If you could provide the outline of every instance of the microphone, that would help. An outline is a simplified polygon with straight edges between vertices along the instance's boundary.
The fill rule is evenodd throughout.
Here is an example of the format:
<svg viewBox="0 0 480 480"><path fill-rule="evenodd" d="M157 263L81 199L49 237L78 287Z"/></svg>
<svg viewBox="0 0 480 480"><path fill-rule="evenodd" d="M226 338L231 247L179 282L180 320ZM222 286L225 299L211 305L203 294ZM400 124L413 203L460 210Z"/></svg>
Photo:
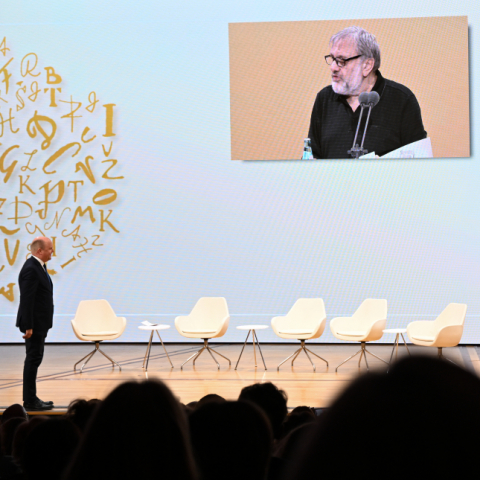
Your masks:
<svg viewBox="0 0 480 480"><path fill-rule="evenodd" d="M366 107L368 105L369 99L369 93L367 92L362 92L359 96L359 102L362 107Z"/></svg>
<svg viewBox="0 0 480 480"><path fill-rule="evenodd" d="M353 144L351 149L346 152L354 158L359 158L359 156L368 153L367 149L363 149L364 142L367 128L370 116L371 110L380 100L380 96L377 92L374 91L370 92L362 92L359 96L359 101L361 108L359 119ZM368 114L363 134L361 146L359 147L357 143L356 143L358 135L363 113L364 108L368 108Z"/></svg>
<svg viewBox="0 0 480 480"><path fill-rule="evenodd" d="M374 106L378 103L380 99L380 95L375 91L372 91L368 93L367 103L373 107Z"/></svg>

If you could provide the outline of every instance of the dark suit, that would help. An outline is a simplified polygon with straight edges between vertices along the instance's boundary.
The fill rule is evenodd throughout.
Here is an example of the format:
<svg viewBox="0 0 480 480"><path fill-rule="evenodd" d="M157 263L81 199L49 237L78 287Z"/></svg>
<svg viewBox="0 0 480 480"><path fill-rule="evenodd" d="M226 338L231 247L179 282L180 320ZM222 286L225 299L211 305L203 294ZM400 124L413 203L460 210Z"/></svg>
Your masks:
<svg viewBox="0 0 480 480"><path fill-rule="evenodd" d="M54 307L53 302L53 286L50 278L36 258L30 257L26 261L21 270L19 276L20 300L16 325L22 333L32 329L34 334L25 341L26 345L26 356L23 375L23 402L32 404L36 399L36 382L37 372L43 358L44 345L48 330L52 327Z"/></svg>

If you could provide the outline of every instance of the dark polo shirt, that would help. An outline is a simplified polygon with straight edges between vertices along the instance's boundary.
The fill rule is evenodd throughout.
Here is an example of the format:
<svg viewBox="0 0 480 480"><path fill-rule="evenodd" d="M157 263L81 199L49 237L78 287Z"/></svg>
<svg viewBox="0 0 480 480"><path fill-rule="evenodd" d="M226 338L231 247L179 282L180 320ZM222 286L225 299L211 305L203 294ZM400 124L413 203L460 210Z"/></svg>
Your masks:
<svg viewBox="0 0 480 480"><path fill-rule="evenodd" d="M366 135L364 146L369 153L373 151L380 156L416 141L426 138L427 134L424 128L421 115L421 110L415 95L407 88L400 84L384 78L377 70L377 80L372 90L380 94L380 102L372 109ZM353 158L346 152L352 148L361 108L353 112L345 97L334 92L331 85L321 90L317 95L312 113L309 134L311 140L313 156L319 159ZM361 144L362 137L368 110L364 109L357 144Z"/></svg>

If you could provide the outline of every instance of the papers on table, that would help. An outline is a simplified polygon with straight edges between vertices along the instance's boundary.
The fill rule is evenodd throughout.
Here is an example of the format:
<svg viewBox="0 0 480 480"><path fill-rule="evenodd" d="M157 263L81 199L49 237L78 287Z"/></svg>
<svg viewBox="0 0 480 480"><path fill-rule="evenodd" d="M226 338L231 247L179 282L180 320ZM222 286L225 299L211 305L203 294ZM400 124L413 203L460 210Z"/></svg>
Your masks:
<svg viewBox="0 0 480 480"><path fill-rule="evenodd" d="M431 139L428 137L395 150L379 158L399 159L416 158L433 158L433 154L431 142ZM376 158L375 152L371 152L359 158L363 159Z"/></svg>
<svg viewBox="0 0 480 480"><path fill-rule="evenodd" d="M377 158L376 154L375 153L375 152L371 152L367 154L360 157L358 157L362 159Z"/></svg>

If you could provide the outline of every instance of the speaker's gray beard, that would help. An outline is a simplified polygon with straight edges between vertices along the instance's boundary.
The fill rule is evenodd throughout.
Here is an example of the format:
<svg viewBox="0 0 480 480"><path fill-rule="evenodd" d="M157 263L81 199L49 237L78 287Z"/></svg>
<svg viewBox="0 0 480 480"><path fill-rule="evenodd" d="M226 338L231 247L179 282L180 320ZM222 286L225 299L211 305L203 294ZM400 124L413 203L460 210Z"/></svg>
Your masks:
<svg viewBox="0 0 480 480"><path fill-rule="evenodd" d="M355 95L359 95L362 82L362 77L355 79L355 81L347 82L343 80L339 82L332 82L332 87L335 93L342 95L350 96Z"/></svg>
<svg viewBox="0 0 480 480"><path fill-rule="evenodd" d="M332 82L332 87L335 93L348 96L357 95L361 94L361 89L363 78L361 71L361 66L356 68L356 70L352 72L348 81L344 80L340 80L340 82Z"/></svg>

